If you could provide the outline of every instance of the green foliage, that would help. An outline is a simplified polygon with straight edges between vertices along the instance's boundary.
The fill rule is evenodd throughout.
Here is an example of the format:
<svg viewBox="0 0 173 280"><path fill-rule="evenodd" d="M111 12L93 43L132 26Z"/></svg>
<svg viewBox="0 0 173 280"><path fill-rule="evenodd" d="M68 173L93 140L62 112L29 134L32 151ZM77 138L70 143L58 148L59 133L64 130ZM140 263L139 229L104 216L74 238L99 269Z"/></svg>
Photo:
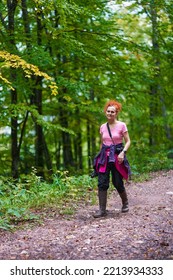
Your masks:
<svg viewBox="0 0 173 280"><path fill-rule="evenodd" d="M93 203L94 199L94 192L92 188L93 180L87 175L77 176L73 176L69 177L68 172L64 171L64 172L59 171L53 175L52 183L48 183L41 180L41 178L36 175L36 171L33 167L32 173L28 176L23 176L20 181L17 182L11 179L7 180L1 177L0 198L0 218L1 216L0 228L4 229L8 229L12 228L17 224L21 222L36 220L41 219L34 213L38 209L43 211L43 215L46 208L49 212L49 209L53 208L58 210L60 214L73 214L79 203Z"/></svg>
<svg viewBox="0 0 173 280"><path fill-rule="evenodd" d="M132 173L132 179L137 180L135 179L143 178L144 174L147 177L150 172L153 172L161 170L166 170L173 169L173 159L169 157L169 153L171 153L171 151L169 152L164 149L163 148L155 152L153 148L147 148L147 146L144 148L140 147L140 145L136 145L135 149L133 149L133 156L128 154L128 158L130 162Z"/></svg>
<svg viewBox="0 0 173 280"><path fill-rule="evenodd" d="M33 74L34 75L39 76L45 78L45 80L49 81L50 85L48 86L51 88L52 94L56 95L57 93L57 87L56 85L50 76L43 72L41 72L37 66L27 63L26 61L22 59L18 56L17 55L13 55L5 51L0 51L0 59L4 61L2 65L1 63L1 68L11 68L20 69L20 68L24 71L26 79L27 78L31 78ZM9 81L4 77L1 75L0 74L0 79L7 84L10 88L10 89L14 90L14 89L10 81Z"/></svg>

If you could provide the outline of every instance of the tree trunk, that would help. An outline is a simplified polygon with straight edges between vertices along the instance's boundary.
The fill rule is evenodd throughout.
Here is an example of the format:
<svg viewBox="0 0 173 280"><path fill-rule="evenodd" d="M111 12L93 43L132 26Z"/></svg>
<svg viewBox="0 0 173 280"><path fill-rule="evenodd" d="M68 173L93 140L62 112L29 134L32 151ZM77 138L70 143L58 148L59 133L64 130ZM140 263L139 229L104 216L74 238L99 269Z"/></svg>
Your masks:
<svg viewBox="0 0 173 280"><path fill-rule="evenodd" d="M43 177L44 179L44 152L43 133L42 126L36 122L35 125L36 138L35 147L35 162L37 171L37 175ZM42 77L36 77L35 87L33 91L34 93L34 103L36 106L39 114L42 115ZM37 41L38 45L41 45L42 43L42 30L41 15L41 11L38 10L36 14L37 24Z"/></svg>
<svg viewBox="0 0 173 280"><path fill-rule="evenodd" d="M77 135L74 140L75 162L76 170L82 170L83 168L83 161L82 144L82 138L81 123L79 123L78 121L80 117L79 114L79 109L77 109L75 113L75 115L77 119L78 124L77 125L77 132L76 130Z"/></svg>
<svg viewBox="0 0 173 280"><path fill-rule="evenodd" d="M18 119L15 115L14 118L12 115L11 120L11 150L12 162L11 169L12 177L16 179L17 179L19 175L18 172L19 158L18 143L17 139L18 133L17 134L18 126ZM9 46L10 50L12 50L16 49L15 41L15 37L14 28L15 22L14 18L15 10L17 6L17 0L7 0L8 16L8 24L7 26L8 30L9 42L10 42ZM17 91L15 88L14 92L12 89L11 92L11 104L17 105ZM13 69L11 69L11 79L14 81L16 81L16 76L17 78L16 71Z"/></svg>
<svg viewBox="0 0 173 280"><path fill-rule="evenodd" d="M21 0L22 11L22 15L24 26L24 28L26 40L27 51L29 55L30 51L30 50L32 46L31 43L31 34L29 21L28 17L28 13L26 0Z"/></svg>
<svg viewBox="0 0 173 280"><path fill-rule="evenodd" d="M88 169L91 170L89 169L93 167L93 156L91 152L91 144L90 129L90 123L87 119L87 144L88 158Z"/></svg>
<svg viewBox="0 0 173 280"><path fill-rule="evenodd" d="M150 5L151 14L152 32L152 43L153 55L154 73L154 77L150 92L151 99L150 100L150 145L153 146L159 144L160 127L159 125L155 123L155 118L156 118L161 115L159 114L161 113L160 108L161 110L160 101L160 51L159 46L158 31L157 14L157 10L155 0L151 0Z"/></svg>
<svg viewBox="0 0 173 280"><path fill-rule="evenodd" d="M73 157L72 146L71 135L68 133L64 131L62 131L62 140L63 158L63 168L67 170L69 170L74 167L74 161ZM70 118L70 116L68 111L66 108L66 102L62 99L60 99L61 106L59 110L60 122L61 126L68 129L68 121ZM66 92L66 89L63 89L64 92Z"/></svg>
<svg viewBox="0 0 173 280"><path fill-rule="evenodd" d="M18 127L18 121L17 117L12 117L11 120L11 148L12 164L11 169L12 167L12 177L15 179L17 179L19 176L18 172L19 160L18 141L17 139L18 133L17 134ZM13 104L17 104L17 91L15 90L11 92L11 103ZM16 75L14 73L13 77L14 79Z"/></svg>
<svg viewBox="0 0 173 280"><path fill-rule="evenodd" d="M43 133L43 149L44 153L45 163L46 164L49 176L51 176L53 174L53 170L52 161L49 151L44 135Z"/></svg>
<svg viewBox="0 0 173 280"><path fill-rule="evenodd" d="M43 134L43 130L41 125L37 123L37 120L35 120L35 130L36 134L35 147L35 163L37 171L37 175L43 177L44 179L44 149ZM34 105L36 105L37 109L39 114L42 115L42 92L41 88L42 84L42 77L36 77L35 82L36 80L34 91L33 89L34 96L33 101L34 99Z"/></svg>

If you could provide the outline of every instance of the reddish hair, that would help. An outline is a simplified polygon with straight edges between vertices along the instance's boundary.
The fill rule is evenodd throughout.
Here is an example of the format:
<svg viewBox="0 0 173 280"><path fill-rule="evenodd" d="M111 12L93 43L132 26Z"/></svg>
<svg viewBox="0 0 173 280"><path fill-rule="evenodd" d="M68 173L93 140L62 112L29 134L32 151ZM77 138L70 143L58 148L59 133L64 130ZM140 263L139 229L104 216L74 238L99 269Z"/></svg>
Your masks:
<svg viewBox="0 0 173 280"><path fill-rule="evenodd" d="M115 100L111 100L107 101L104 108L104 112L106 113L108 107L113 106L117 109L118 113L122 108L122 107L121 103L120 103Z"/></svg>

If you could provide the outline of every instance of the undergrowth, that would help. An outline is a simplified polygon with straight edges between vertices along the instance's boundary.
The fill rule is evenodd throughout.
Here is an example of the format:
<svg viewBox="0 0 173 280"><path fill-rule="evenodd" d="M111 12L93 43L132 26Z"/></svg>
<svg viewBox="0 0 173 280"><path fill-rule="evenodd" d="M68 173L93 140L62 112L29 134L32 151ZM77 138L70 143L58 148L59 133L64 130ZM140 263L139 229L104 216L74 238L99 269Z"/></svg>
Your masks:
<svg viewBox="0 0 173 280"><path fill-rule="evenodd" d="M137 181L141 181L146 180L150 177L150 173L152 172L156 172L162 170L168 170L173 169L173 159L168 157L168 156L163 149L163 151L161 150L157 152L153 152L147 149L143 150L138 149L135 151L133 151L133 155L132 158L129 157L132 174L132 180Z"/></svg>
<svg viewBox="0 0 173 280"><path fill-rule="evenodd" d="M33 171L29 176L25 176L16 182L14 180L1 178L0 191L0 229L11 229L21 222L27 221L38 220L41 218L35 214L37 210L56 208L59 213L68 215L73 214L79 202L88 203L93 204L95 199L95 188L93 188L94 182L88 175L76 176L68 176L68 171L57 171L57 173L53 175L52 184L41 180L41 178L36 175L36 170L33 169Z"/></svg>

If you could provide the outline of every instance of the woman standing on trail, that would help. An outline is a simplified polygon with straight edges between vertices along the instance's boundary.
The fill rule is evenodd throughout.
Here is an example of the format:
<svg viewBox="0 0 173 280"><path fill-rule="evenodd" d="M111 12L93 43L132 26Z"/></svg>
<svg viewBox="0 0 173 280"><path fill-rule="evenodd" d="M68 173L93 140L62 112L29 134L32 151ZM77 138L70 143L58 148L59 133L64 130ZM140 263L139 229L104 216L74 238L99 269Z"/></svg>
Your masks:
<svg viewBox="0 0 173 280"><path fill-rule="evenodd" d="M126 153L130 145L130 138L128 132L127 127L125 123L117 120L118 113L119 113L122 107L120 103L114 100L109 100L105 105L104 109L105 115L107 119L107 123L102 124L100 128L101 140L101 149L99 153L94 160L94 167L98 174L98 187L99 209L98 213L93 214L95 218L106 216L107 212L106 213L107 195L107 191L109 187L110 179L110 171L112 175L112 182L114 186L118 192L122 200L122 207L121 211L125 212L129 211L127 194L124 185L123 178L127 180L130 173L130 167L126 157ZM123 141L125 143L123 146Z"/></svg>

